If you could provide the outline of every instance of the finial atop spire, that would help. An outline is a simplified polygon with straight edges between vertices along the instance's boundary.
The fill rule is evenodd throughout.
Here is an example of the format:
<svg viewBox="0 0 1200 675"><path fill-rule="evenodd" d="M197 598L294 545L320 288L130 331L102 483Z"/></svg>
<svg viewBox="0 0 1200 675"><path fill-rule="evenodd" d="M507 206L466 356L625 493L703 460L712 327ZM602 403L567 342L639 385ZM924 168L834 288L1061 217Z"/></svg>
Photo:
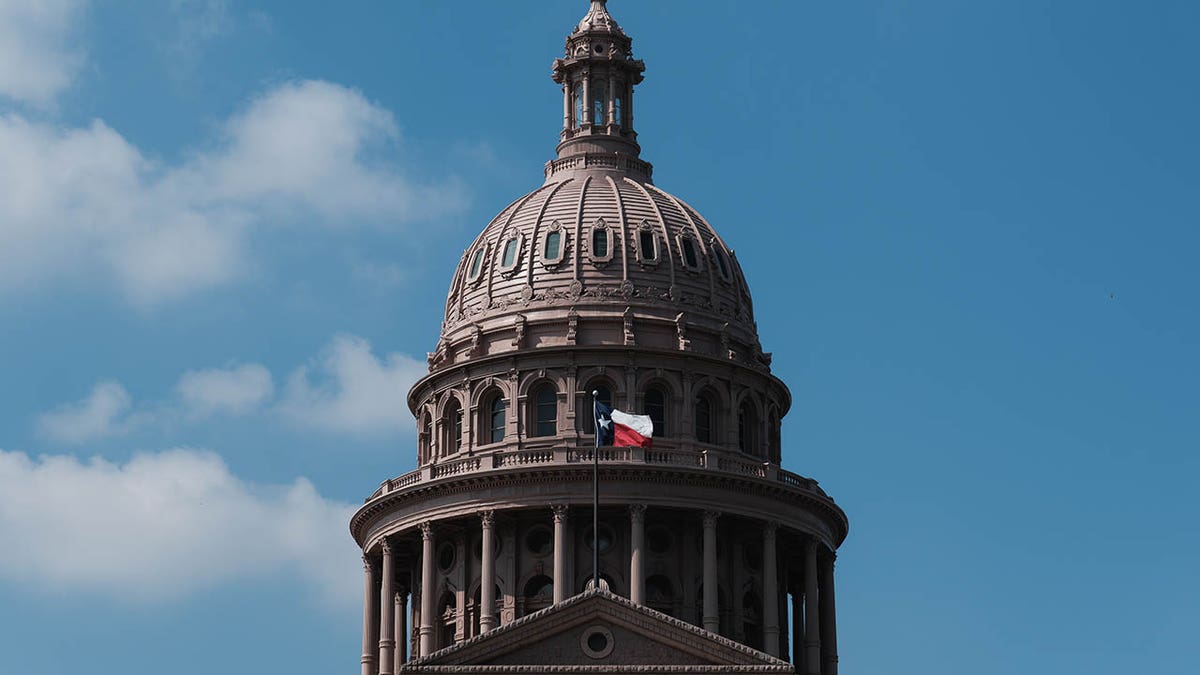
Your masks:
<svg viewBox="0 0 1200 675"><path fill-rule="evenodd" d="M591 32L602 32L624 35L623 31L609 13L606 7L606 0L592 0L588 11L575 29L574 33Z"/></svg>

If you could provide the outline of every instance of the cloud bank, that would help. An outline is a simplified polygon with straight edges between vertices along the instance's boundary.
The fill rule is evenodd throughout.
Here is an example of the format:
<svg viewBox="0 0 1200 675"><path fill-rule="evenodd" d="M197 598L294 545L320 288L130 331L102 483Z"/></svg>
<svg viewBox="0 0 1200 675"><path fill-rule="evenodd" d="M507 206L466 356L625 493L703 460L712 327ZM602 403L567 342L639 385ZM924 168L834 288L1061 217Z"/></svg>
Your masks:
<svg viewBox="0 0 1200 675"><path fill-rule="evenodd" d="M55 97L70 85L84 60L82 52L68 45L73 27L77 25L86 3L81 0L0 0L0 97L40 106L49 105Z"/></svg>
<svg viewBox="0 0 1200 675"><path fill-rule="evenodd" d="M121 435L159 423L196 422L218 416L263 415L297 428L358 436L377 436L412 429L414 423L407 406L407 391L428 370L425 362L398 352L376 355L367 339L339 333L309 363L292 370L280 395L276 396L275 378L265 366L255 363L234 364L223 368L185 371L176 382L173 398L138 404L121 383L110 380L98 382L87 396L40 415L36 425L41 436L62 444L77 445Z"/></svg>
<svg viewBox="0 0 1200 675"><path fill-rule="evenodd" d="M247 239L257 231L303 226L345 229L363 225L389 229L460 208L464 198L456 181L422 182L407 178L395 162L379 160L380 148L394 148L400 132L392 114L354 90L324 81L309 80L283 83L257 96L222 125L217 139L174 166L154 160L99 119L84 127L65 128L14 114L0 115L0 292L50 280L98 275L111 281L130 302L150 307L231 282L246 272L254 258Z"/></svg>
<svg viewBox="0 0 1200 675"><path fill-rule="evenodd" d="M23 453L0 450L0 542L0 579L48 588L87 591L145 602L165 601L187 596L218 585L243 579L288 576L316 588L320 597L337 606L352 606L359 601L358 550L345 529L354 506L322 498L303 477L287 485L257 485L237 479L216 454L186 449L175 449L137 456L121 465L96 458L83 462L71 456L30 457Z"/></svg>

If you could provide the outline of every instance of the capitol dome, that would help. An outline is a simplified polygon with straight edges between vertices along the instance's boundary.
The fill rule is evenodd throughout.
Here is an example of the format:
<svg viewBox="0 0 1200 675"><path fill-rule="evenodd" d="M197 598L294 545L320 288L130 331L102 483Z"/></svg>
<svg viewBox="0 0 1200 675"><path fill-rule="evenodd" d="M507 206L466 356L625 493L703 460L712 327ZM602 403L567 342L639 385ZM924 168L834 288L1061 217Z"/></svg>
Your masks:
<svg viewBox="0 0 1200 675"><path fill-rule="evenodd" d="M594 0L568 37L562 57L553 61L553 80L563 88L563 119L556 156L545 165L544 183L502 209L465 249L451 280L438 343L428 355L429 372L410 389L407 402L417 424L416 469L383 481L351 519L350 530L365 556L362 675L433 672L481 650L497 648L522 630L534 640L548 630L574 630L558 619L600 595L624 597L616 610L692 645L680 664L743 673L742 658L773 671L815 675L837 675L833 559L849 528L846 515L814 479L783 469L781 424L793 401L759 342L750 292L736 255L695 208L655 186L634 131L634 89L646 68L602 0ZM667 653L605 651L591 642L602 626L552 649L555 660L513 666L531 673L547 663L623 667L667 662ZM601 446L595 402L650 419L650 442L635 446ZM722 649L733 661L699 661L695 650Z"/></svg>

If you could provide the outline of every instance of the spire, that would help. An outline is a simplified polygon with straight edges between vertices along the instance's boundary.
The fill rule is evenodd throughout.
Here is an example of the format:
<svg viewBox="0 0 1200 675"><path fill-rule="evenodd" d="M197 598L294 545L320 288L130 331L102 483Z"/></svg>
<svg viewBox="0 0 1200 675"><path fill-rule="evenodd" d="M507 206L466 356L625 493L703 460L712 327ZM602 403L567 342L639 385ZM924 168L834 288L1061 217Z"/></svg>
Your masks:
<svg viewBox="0 0 1200 675"><path fill-rule="evenodd" d="M650 176L650 165L638 158L640 150L633 124L633 88L643 80L644 63L632 57L632 40L621 28L608 11L605 0L591 0L588 11L567 37L564 56L553 62L553 80L563 86L563 126L558 147L558 158L547 165L547 180L567 170L610 171L632 173L646 181Z"/></svg>

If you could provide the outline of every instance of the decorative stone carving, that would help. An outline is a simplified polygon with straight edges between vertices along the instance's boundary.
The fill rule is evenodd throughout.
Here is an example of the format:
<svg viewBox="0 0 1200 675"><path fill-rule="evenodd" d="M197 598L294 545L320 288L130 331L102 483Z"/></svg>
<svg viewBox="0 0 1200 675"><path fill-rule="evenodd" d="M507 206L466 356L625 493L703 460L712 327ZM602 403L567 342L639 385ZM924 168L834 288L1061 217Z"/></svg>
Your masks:
<svg viewBox="0 0 1200 675"><path fill-rule="evenodd" d="M524 315L517 314L514 318L514 327L515 331L512 346L515 348L520 349L523 345L526 329L526 319Z"/></svg>
<svg viewBox="0 0 1200 675"><path fill-rule="evenodd" d="M474 324L472 327L470 349L470 355L474 356L481 355L482 339L482 330L478 324Z"/></svg>
<svg viewBox="0 0 1200 675"><path fill-rule="evenodd" d="M624 343L627 346L636 346L636 338L633 325L633 311L631 307L627 307L623 314L623 321Z"/></svg>
<svg viewBox="0 0 1200 675"><path fill-rule="evenodd" d="M431 521L423 521L418 526L423 540L428 541L433 540L434 534L433 526Z"/></svg>
<svg viewBox="0 0 1200 675"><path fill-rule="evenodd" d="M567 521L569 516L569 507L564 504L555 504L551 506L553 517L555 523L562 523Z"/></svg>
<svg viewBox="0 0 1200 675"><path fill-rule="evenodd" d="M577 311L573 306L568 313L568 322L566 336L566 341L568 345L575 345L577 336L579 317Z"/></svg>
<svg viewBox="0 0 1200 675"><path fill-rule="evenodd" d="M681 312L676 315L675 320L678 344L679 351L690 351L691 347L691 342L687 335L687 326L685 313Z"/></svg>

